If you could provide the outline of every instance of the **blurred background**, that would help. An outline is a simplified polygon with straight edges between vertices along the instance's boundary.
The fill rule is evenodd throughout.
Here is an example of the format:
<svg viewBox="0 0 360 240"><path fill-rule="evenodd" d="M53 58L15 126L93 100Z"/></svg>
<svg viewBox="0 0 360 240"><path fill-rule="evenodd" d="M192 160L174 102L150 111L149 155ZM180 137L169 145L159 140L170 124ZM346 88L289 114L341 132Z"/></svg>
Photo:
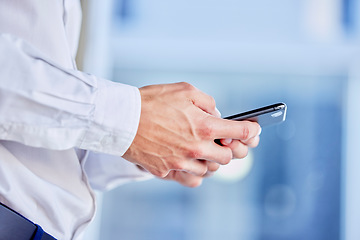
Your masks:
<svg viewBox="0 0 360 240"><path fill-rule="evenodd" d="M360 240L360 206L360 192L358 188L360 181L360 57L360 1L356 0L221 0L167 0L89 0L83 1L84 25L78 60L79 66L84 70L112 80L140 87L151 84L185 81L191 83L216 99L218 109L226 116L277 102L285 102L288 106L288 118L283 124L263 129L260 146L251 151L246 159L234 161L227 166L222 167L216 175L206 180L201 187L193 189L183 187L176 183L156 179L124 185L105 193L98 193L99 204L96 218L89 229L86 239L96 240L109 239L142 240L148 239L197 240L305 240Z"/></svg>

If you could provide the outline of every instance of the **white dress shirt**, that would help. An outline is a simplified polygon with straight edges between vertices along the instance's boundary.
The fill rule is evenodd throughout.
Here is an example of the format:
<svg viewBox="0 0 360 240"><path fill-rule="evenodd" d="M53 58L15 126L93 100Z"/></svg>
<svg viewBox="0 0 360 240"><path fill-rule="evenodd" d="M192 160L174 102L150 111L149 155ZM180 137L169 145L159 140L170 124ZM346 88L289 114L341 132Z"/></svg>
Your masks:
<svg viewBox="0 0 360 240"><path fill-rule="evenodd" d="M76 70L74 59L77 47L81 18L81 9L79 0L0 0L0 159L0 201L43 227L45 231L60 239L80 239L86 226L94 216L95 208L95 199L91 188L108 189L129 180L147 179L149 175L141 171L137 167L121 158L130 145L136 133L139 121L141 104L139 90L134 87L105 80Z"/></svg>

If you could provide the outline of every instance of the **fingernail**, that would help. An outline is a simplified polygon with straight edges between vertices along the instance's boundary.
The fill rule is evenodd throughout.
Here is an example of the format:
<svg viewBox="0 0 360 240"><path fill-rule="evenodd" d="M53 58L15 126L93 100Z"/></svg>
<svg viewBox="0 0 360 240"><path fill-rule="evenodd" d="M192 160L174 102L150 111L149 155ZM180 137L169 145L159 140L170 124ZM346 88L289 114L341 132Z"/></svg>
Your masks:
<svg viewBox="0 0 360 240"><path fill-rule="evenodd" d="M258 136L261 134L262 130L261 126L257 135Z"/></svg>
<svg viewBox="0 0 360 240"><path fill-rule="evenodd" d="M217 114L218 117L221 117L221 113L220 112L216 107L215 110Z"/></svg>

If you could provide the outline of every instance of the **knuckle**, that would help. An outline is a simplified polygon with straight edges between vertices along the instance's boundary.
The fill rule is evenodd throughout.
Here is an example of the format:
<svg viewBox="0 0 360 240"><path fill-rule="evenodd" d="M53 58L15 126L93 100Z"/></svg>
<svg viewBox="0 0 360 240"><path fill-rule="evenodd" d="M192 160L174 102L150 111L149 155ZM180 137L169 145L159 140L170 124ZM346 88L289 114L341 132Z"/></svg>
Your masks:
<svg viewBox="0 0 360 240"><path fill-rule="evenodd" d="M209 162L207 165L208 171L213 172L217 171L219 169L220 165L217 163L213 162Z"/></svg>
<svg viewBox="0 0 360 240"><path fill-rule="evenodd" d="M210 139L213 136L214 130L213 126L206 122L204 122L204 123L200 129L199 130L199 135L204 138L206 139Z"/></svg>
<svg viewBox="0 0 360 240"><path fill-rule="evenodd" d="M182 89L193 91L191 90L195 90L195 88L192 84L185 82L180 82L182 83L178 83L184 88Z"/></svg>
<svg viewBox="0 0 360 240"><path fill-rule="evenodd" d="M250 138L245 142L243 143L246 144L248 146L250 146L254 144L256 139L254 138Z"/></svg>
<svg viewBox="0 0 360 240"><path fill-rule="evenodd" d="M244 126L242 130L242 138L245 140L249 139L250 134L250 130L248 126Z"/></svg>
<svg viewBox="0 0 360 240"><path fill-rule="evenodd" d="M203 153L201 149L199 148L201 147L199 147L195 145L196 146L194 146L188 150L188 157L192 159L201 159L203 155Z"/></svg>
<svg viewBox="0 0 360 240"><path fill-rule="evenodd" d="M233 158L233 153L231 149L230 148L226 148L229 149L225 152L227 153L223 153L222 158L215 162L218 163L220 165L226 165L230 163Z"/></svg>
<svg viewBox="0 0 360 240"><path fill-rule="evenodd" d="M159 178L164 178L168 175L169 171L168 170L160 169L158 170L157 170L151 173L154 175Z"/></svg>
<svg viewBox="0 0 360 240"><path fill-rule="evenodd" d="M222 160L222 165L226 165L230 163L232 159L232 154L227 155L229 156L224 157L223 162Z"/></svg>

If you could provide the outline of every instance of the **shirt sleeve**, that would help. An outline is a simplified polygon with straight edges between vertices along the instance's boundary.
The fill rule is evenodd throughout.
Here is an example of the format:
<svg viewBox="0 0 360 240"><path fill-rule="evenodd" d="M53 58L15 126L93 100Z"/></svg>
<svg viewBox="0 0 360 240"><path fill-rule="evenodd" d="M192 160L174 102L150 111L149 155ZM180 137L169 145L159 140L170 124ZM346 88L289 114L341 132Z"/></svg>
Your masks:
<svg viewBox="0 0 360 240"><path fill-rule="evenodd" d="M140 170L137 166L118 156L110 155L106 154L87 151L85 158L85 162L84 167L87 177L92 188L99 191L107 191L126 183L147 180L152 179L155 177L144 170Z"/></svg>
<svg viewBox="0 0 360 240"><path fill-rule="evenodd" d="M0 139L14 141L33 147L40 147L55 150L62 150L75 147L93 151L122 156L132 142L137 130L140 116L141 102L139 90L135 87L113 82L71 69L64 69L53 62L39 51L23 40L7 34L0 34Z"/></svg>

